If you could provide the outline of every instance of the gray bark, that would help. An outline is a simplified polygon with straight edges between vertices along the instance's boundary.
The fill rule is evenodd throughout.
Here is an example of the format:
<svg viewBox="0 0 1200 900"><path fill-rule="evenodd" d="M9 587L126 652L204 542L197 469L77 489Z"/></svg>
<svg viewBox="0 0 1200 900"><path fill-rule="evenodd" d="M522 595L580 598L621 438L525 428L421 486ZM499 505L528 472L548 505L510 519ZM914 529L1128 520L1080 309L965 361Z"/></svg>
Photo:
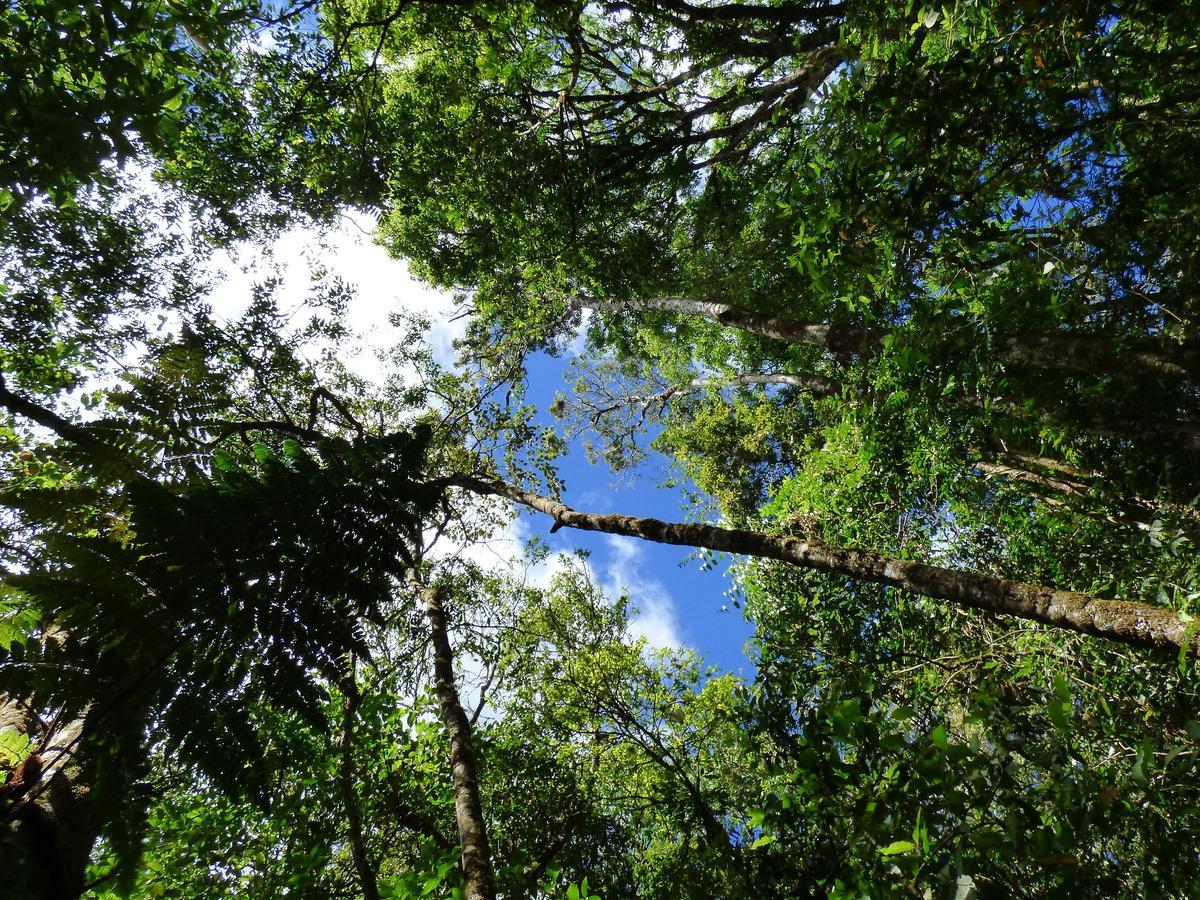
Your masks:
<svg viewBox="0 0 1200 900"><path fill-rule="evenodd" d="M1026 334L1002 336L992 342L990 352L1015 365L1038 369L1094 374L1098 372L1135 372L1158 377L1196 376L1200 371L1200 352L1189 346L1174 346L1148 341L1120 341L1104 335L1065 334L1050 335ZM883 348L888 332L854 326L812 322L762 314L732 304L677 297L660 297L626 301L576 297L571 300L573 306L601 311L655 311L696 315L712 319L722 324L786 342L818 346L836 355L874 354Z"/></svg>
<svg viewBox="0 0 1200 900"><path fill-rule="evenodd" d="M820 397L830 396L840 394L844 387L843 383L835 379L817 375L801 373L745 373L722 378L699 378L691 380L687 386L690 390L700 390L710 387L728 387L777 384L798 387Z"/></svg>
<svg viewBox="0 0 1200 900"><path fill-rule="evenodd" d="M434 689L439 704L440 716L450 742L450 760L466 900L495 900L496 890L490 850L479 790L477 766L472 744L470 723L463 707L455 684L454 657L448 634L447 621L439 588L421 583L416 571L410 569L407 576L411 587L418 592L423 602L434 649Z"/></svg>

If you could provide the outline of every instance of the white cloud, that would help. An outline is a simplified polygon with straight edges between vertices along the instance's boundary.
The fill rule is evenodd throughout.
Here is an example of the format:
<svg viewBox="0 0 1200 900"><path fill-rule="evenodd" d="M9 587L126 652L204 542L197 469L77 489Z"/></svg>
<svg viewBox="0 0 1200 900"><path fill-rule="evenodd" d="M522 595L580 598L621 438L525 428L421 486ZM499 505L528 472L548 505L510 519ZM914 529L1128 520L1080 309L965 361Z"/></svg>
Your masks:
<svg viewBox="0 0 1200 900"><path fill-rule="evenodd" d="M456 312L451 295L426 287L411 276L404 261L393 259L370 238L376 223L367 213L344 214L341 227L323 234L311 229L294 229L280 236L266 251L249 245L218 255L213 264L219 282L209 298L217 315L230 319L240 314L250 302L254 283L277 273L282 279L275 295L283 309L302 309L311 288L313 270L319 267L355 288L345 321L359 341L339 348L344 363L362 377L377 380L384 376L380 356L402 339L403 333L389 322L391 313L404 312L425 316L432 323L427 336L437 360L445 366L453 362L452 342L464 332L465 322L453 319ZM614 596L626 591L639 611L630 624L631 635L644 637L652 648L681 647L683 642L673 599L665 585L647 572L646 551L634 539L608 535L606 560L591 573L606 593ZM434 556L458 556L488 568L518 565L533 527L525 518L515 517L488 539L457 547L446 541L433 551ZM555 554L525 571L527 583L547 589L556 573L566 565L563 555ZM577 354L583 349L583 326L566 349ZM596 493L591 500L610 507L611 501Z"/></svg>
<svg viewBox="0 0 1200 900"><path fill-rule="evenodd" d="M673 598L665 585L647 572L646 550L633 538L608 534L605 538L609 557L605 564L600 582L606 592L612 594L628 592L639 612L630 624L632 635L645 637L650 646L657 649L680 647L684 645Z"/></svg>
<svg viewBox="0 0 1200 900"><path fill-rule="evenodd" d="M209 299L217 315L234 319L250 304L254 283L278 272L282 280L275 295L283 309L301 309L311 289L313 272L319 268L353 288L345 322L357 340L343 347L342 361L360 377L380 381L385 371L380 357L403 339L403 332L392 325L388 318L399 311L424 316L431 322L427 337L437 362L449 366L454 360L453 341L465 331L465 321L456 318L452 295L423 285L412 276L405 261L395 259L370 238L376 223L370 215L362 211L343 214L339 228L323 233L307 228L291 229L264 250L248 244L215 255L211 269L219 280Z"/></svg>
<svg viewBox="0 0 1200 900"><path fill-rule="evenodd" d="M629 626L629 633L635 637L645 637L649 646L655 649L677 648L685 646L673 597L667 587L650 572L645 548L636 539L617 535L606 535L603 558L592 557L587 564L590 577L611 598L627 592L637 610ZM522 575L519 567L525 546L535 527L527 517L516 516L487 538L462 545L445 540L431 552L433 558L459 558L471 561L486 569L511 567L515 575ZM548 590L555 575L569 566L567 554L553 553L546 559L524 570L523 575L526 584Z"/></svg>
<svg viewBox="0 0 1200 900"><path fill-rule="evenodd" d="M525 584L542 589L548 589L555 575L567 566L564 554L552 553L544 560L532 565L521 566L525 553L526 544L533 535L533 528L528 517L515 516L486 538L473 537L470 541L464 543L443 539L432 547L429 554L431 559L458 559L473 563L488 572L507 568L515 577L523 577Z"/></svg>
<svg viewBox="0 0 1200 900"><path fill-rule="evenodd" d="M608 513L615 509L612 491L587 490L580 495L579 506L591 512Z"/></svg>
<svg viewBox="0 0 1200 900"><path fill-rule="evenodd" d="M636 539L618 535L605 535L605 559L597 560L594 555L587 565L590 576L609 597L627 593L637 611L629 626L629 633L635 637L645 637L649 646L655 649L676 648L684 646L674 600L668 588L649 572L646 550ZM476 540L464 546L446 542L432 551L435 557L456 557L472 561L486 569L516 567L522 558L525 545L533 533L534 527L528 517L518 516L506 523L486 540ZM567 554L553 553L545 560L529 567L523 572L526 584L548 590L555 575L567 567Z"/></svg>
<svg viewBox="0 0 1200 900"><path fill-rule="evenodd" d="M587 331L593 312L589 308L582 310L580 322L574 334L566 345L565 350L569 356L582 357L587 347Z"/></svg>

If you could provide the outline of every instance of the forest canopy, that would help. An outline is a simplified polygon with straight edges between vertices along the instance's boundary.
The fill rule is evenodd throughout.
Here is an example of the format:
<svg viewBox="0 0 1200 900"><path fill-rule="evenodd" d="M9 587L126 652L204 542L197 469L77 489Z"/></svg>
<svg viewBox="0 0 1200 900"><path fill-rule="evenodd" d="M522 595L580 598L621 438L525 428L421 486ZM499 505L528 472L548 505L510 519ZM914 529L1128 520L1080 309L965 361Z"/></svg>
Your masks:
<svg viewBox="0 0 1200 900"><path fill-rule="evenodd" d="M16 898L291 897L566 897L1194 897L1200 894L1200 186L1200 5L1149 0L904 3L810 0L103 0L16 0L0 9L0 893ZM637 632L639 593L609 591L585 549L562 553L548 539L588 532L686 548L752 629L743 671L724 671L687 646L654 646ZM453 301L458 339L448 357L421 311L395 303L385 356L365 375L351 311L359 301L326 240L347 222L369 223L372 240ZM637 486L640 510L572 487L570 454ZM319 238L300 297L268 262L298 232ZM232 307L221 280L246 255L264 260ZM501 535L512 553L479 552Z"/></svg>

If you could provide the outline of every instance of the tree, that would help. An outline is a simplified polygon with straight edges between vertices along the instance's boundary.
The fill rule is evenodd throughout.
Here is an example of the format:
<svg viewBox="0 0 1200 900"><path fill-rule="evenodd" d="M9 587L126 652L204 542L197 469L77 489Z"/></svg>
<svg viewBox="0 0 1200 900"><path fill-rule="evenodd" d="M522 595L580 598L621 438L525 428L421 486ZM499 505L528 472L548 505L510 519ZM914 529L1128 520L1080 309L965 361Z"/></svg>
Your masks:
<svg viewBox="0 0 1200 900"><path fill-rule="evenodd" d="M938 455L995 465L994 450L1060 459L1061 465L1098 471L1105 488L1086 514L1121 520L1129 505L1106 498L1151 498L1162 509L1192 500L1195 422L1186 304L1188 269L1151 276L1142 247L1100 245L1119 232L1129 197L1096 188L1097 171L1154 192L1163 221L1190 222L1177 205L1187 191L1138 179L1155 163L1140 155L1195 139L1186 125L1158 111L1189 103L1173 72L1189 25L1151 6L1124 9L1109 21L1098 7L925 11L913 23L869 7L703 7L647 3L624 9L526 6L501 12L469 4L408 5L391 13L334 7L325 19L333 53L360 40L375 52L361 82L393 93L362 106L375 130L379 178L388 185L383 233L443 283L471 290L487 336L521 344L547 339L582 303L598 310L653 310L666 316L595 316L594 338L646 374L678 366L680 348L696 348L701 364L738 375L765 369L834 380L872 399L905 393L923 411L903 426L911 442L950 442ZM801 73L814 60L833 61L816 111L760 116L754 80ZM678 126L745 102L752 111L732 115L746 133ZM970 502L974 486L952 497L894 498L890 508ZM650 99L593 89L613 78L649 85ZM974 121L945 99L974 91L988 97ZM1111 59L1122 59L1146 101L1120 91ZM894 430L900 417L885 408L858 428ZM561 112L556 126L539 122L539 96ZM1045 57L1051 35L1068 35L1072 50ZM668 78L660 61L678 57L697 63ZM1154 259L1189 257L1183 224L1179 243ZM639 46L637 58L603 54L623 41ZM584 208L594 235L564 224ZM789 88L787 103L804 104L814 86ZM714 108L691 118L696 96L716 97ZM777 41L761 47L763 21L778 25ZM564 51L579 48L579 82ZM453 131L455 109L464 115L470 133ZM640 164L626 168L602 163L624 155ZM937 478L937 493L969 482ZM1149 277L1140 287L1118 270Z"/></svg>
<svg viewBox="0 0 1200 900"><path fill-rule="evenodd" d="M925 891L1190 895L1194 890L1194 675L1196 428L1194 191L1177 162L1196 156L1196 23L1188 8L1154 4L944 5L647 2L627 3L321 2L273 8L101 10L65 33L45 6L17 4L10 44L37 64L5 89L32 112L8 117L14 150L6 168L0 363L5 420L3 685L5 858L35 896L78 896L89 849L94 891L363 894L685 893L920 896ZM323 284L326 317L292 328L264 285L240 322L222 324L206 307L201 261L215 241L266 240L289 219L324 221L351 202L379 206L382 239L436 283L460 290L473 316L458 373L441 372L416 349L417 380L376 389L352 378L320 344L340 338L341 287ZM562 526L624 534L738 556L733 583L756 630L754 681L711 677L687 653L652 657L624 635L627 603L603 598L577 562L541 589L435 551L448 534L469 545L510 515L495 497L532 507ZM696 503L690 522L580 513L563 504L553 460L562 445L523 401L523 356L560 345L586 315L594 365L556 409L601 440L600 456L624 466L653 448L668 453ZM80 112L67 130L37 124L54 104ZM167 187L137 192L133 157ZM188 828L204 836L203 862L184 851Z"/></svg>
<svg viewBox="0 0 1200 900"><path fill-rule="evenodd" d="M195 87L227 59L237 31L235 23L244 22L253 8L250 4L230 4L219 10L200 3L147 4L136 0L85 7L53 0L8 6L3 13L3 73L1 103L6 112L3 128L4 159L0 169L0 213L10 214L29 202L51 201L64 208L72 204L77 190L111 177L113 163L120 165L137 157L140 145L157 154L170 154L177 141L182 113L195 99Z"/></svg>

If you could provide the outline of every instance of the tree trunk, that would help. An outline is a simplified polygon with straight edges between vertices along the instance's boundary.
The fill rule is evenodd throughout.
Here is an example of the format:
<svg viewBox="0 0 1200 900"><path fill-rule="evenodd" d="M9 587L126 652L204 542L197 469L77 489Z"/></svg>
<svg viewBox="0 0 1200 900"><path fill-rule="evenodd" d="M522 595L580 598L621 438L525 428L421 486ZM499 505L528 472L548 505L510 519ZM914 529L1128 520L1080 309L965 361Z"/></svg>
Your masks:
<svg viewBox="0 0 1200 900"><path fill-rule="evenodd" d="M1152 438L1172 442L1181 447L1200 450L1200 421L1185 419L1168 420L1132 417L1117 417L1100 414L1075 419L1052 411L1031 409L1020 404L1001 400L986 403L979 398L960 390L950 393L945 399L957 405L998 411L1018 421L1035 421L1058 427L1079 427L1100 435L1119 438L1145 439ZM819 397L839 395L847 386L836 379L802 373L748 373L725 378L697 378L688 383L686 389L694 391L711 386L737 386L782 384L800 387Z"/></svg>
<svg viewBox="0 0 1200 900"><path fill-rule="evenodd" d="M1196 376L1200 371L1200 355L1194 347L1173 347L1147 341L1120 341L1104 335L1078 334L1035 335L1023 334L1003 336L993 342L990 352L1015 365L1038 369L1094 374L1098 372L1135 372L1156 377ZM811 322L761 314L732 304L675 297L660 297L634 301L617 301L578 296L571 301L576 307L604 311L632 311L643 310L699 315L729 326L790 343L818 346L836 355L873 354L883 349L888 332L853 326Z"/></svg>
<svg viewBox="0 0 1200 900"><path fill-rule="evenodd" d="M352 658L349 672L343 684L344 701L342 731L340 746L341 757L338 782L345 809L351 849L364 900L379 900L380 895L375 871L371 864L363 836L361 815L355 788L356 781L353 758L355 721L361 696L356 681L355 665Z"/></svg>
<svg viewBox="0 0 1200 900"><path fill-rule="evenodd" d="M979 458L968 464L988 477L999 477L1029 485L1042 494L1049 491L1071 497L1087 498L1092 492L1090 487L1070 479L1059 478L1008 463L992 463Z"/></svg>
<svg viewBox="0 0 1200 900"><path fill-rule="evenodd" d="M696 377L682 384L671 385L653 394L637 394L624 396L605 406L596 408L593 418L615 410L621 406L638 406L647 409L657 405L665 406L674 397L689 393L694 393L710 388L720 389L744 386L785 385L800 388L819 398L841 394L844 384L838 380L817 375L786 373L744 373L725 377Z"/></svg>
<svg viewBox="0 0 1200 900"><path fill-rule="evenodd" d="M723 378L719 377L691 379L686 388L697 391L710 387L729 387L779 384L801 388L818 397L836 396L842 392L844 385L841 381L823 376L801 373L744 373Z"/></svg>
<svg viewBox="0 0 1200 900"><path fill-rule="evenodd" d="M701 524L669 523L655 519L615 514L605 515L578 512L558 501L496 481L487 481L469 476L453 476L448 482L473 492L507 498L554 517L555 526L626 535L655 542L696 547L781 561L802 568L841 575L856 580L883 584L915 594L948 601L962 607L997 614L1004 614L1128 644L1176 651L1197 649L1198 642L1185 621L1174 611L1148 604L1098 598L1072 591L893 558L868 549L832 547L816 540Z"/></svg>
<svg viewBox="0 0 1200 900"><path fill-rule="evenodd" d="M668 297L652 298L640 301L611 301L579 296L572 301L577 307L601 311L656 311L696 315L712 319L721 324L790 343L815 345L837 355L879 352L888 333L851 326L809 322L765 315L729 304L684 298Z"/></svg>
<svg viewBox="0 0 1200 900"><path fill-rule="evenodd" d="M85 774L74 753L85 726L85 716L58 723L48 740L26 704L6 695L0 695L0 730L14 729L31 737L41 735L39 745L10 772L0 791L0 865L6 873L23 873L23 892L12 883L4 894L31 900L73 900L83 893L90 852L98 834L98 823Z"/></svg>
<svg viewBox="0 0 1200 900"><path fill-rule="evenodd" d="M1018 421L1038 422L1055 427L1084 429L1094 434L1122 439L1145 440L1154 439L1161 442L1171 442L1176 446L1194 450L1200 448L1200 422L1187 419L1172 420L1113 416L1102 413L1078 416L1049 410L1038 410L1008 401L995 401L988 404L963 392L957 392L950 395L952 399L966 405L1000 412Z"/></svg>
<svg viewBox="0 0 1200 900"><path fill-rule="evenodd" d="M1150 505L1140 506L1118 500L1099 499L1080 503L1074 493L1056 497L1048 490L1041 490L1034 483L1020 479L1033 485L1031 492L1037 496L1039 501L1053 507L1064 508L1091 519L1153 535L1157 532L1160 538L1167 541L1177 537L1185 538L1194 546L1200 546L1200 529L1191 517L1186 515L1180 516L1178 522L1165 524L1156 520L1160 510ZM976 469L989 478L994 473L1006 478L1003 472L993 472L989 469L1004 469L1008 467L974 463ZM1089 502L1099 502L1100 508L1090 505Z"/></svg>
<svg viewBox="0 0 1200 900"><path fill-rule="evenodd" d="M422 584L414 568L408 571L409 585L421 595L430 629L434 651L434 685L442 721L450 741L451 773L455 799L455 809L464 877L465 900L495 900L496 888L479 790L476 762L472 747L470 723L462 705L455 683L453 651L449 640L446 617L439 588Z"/></svg>

